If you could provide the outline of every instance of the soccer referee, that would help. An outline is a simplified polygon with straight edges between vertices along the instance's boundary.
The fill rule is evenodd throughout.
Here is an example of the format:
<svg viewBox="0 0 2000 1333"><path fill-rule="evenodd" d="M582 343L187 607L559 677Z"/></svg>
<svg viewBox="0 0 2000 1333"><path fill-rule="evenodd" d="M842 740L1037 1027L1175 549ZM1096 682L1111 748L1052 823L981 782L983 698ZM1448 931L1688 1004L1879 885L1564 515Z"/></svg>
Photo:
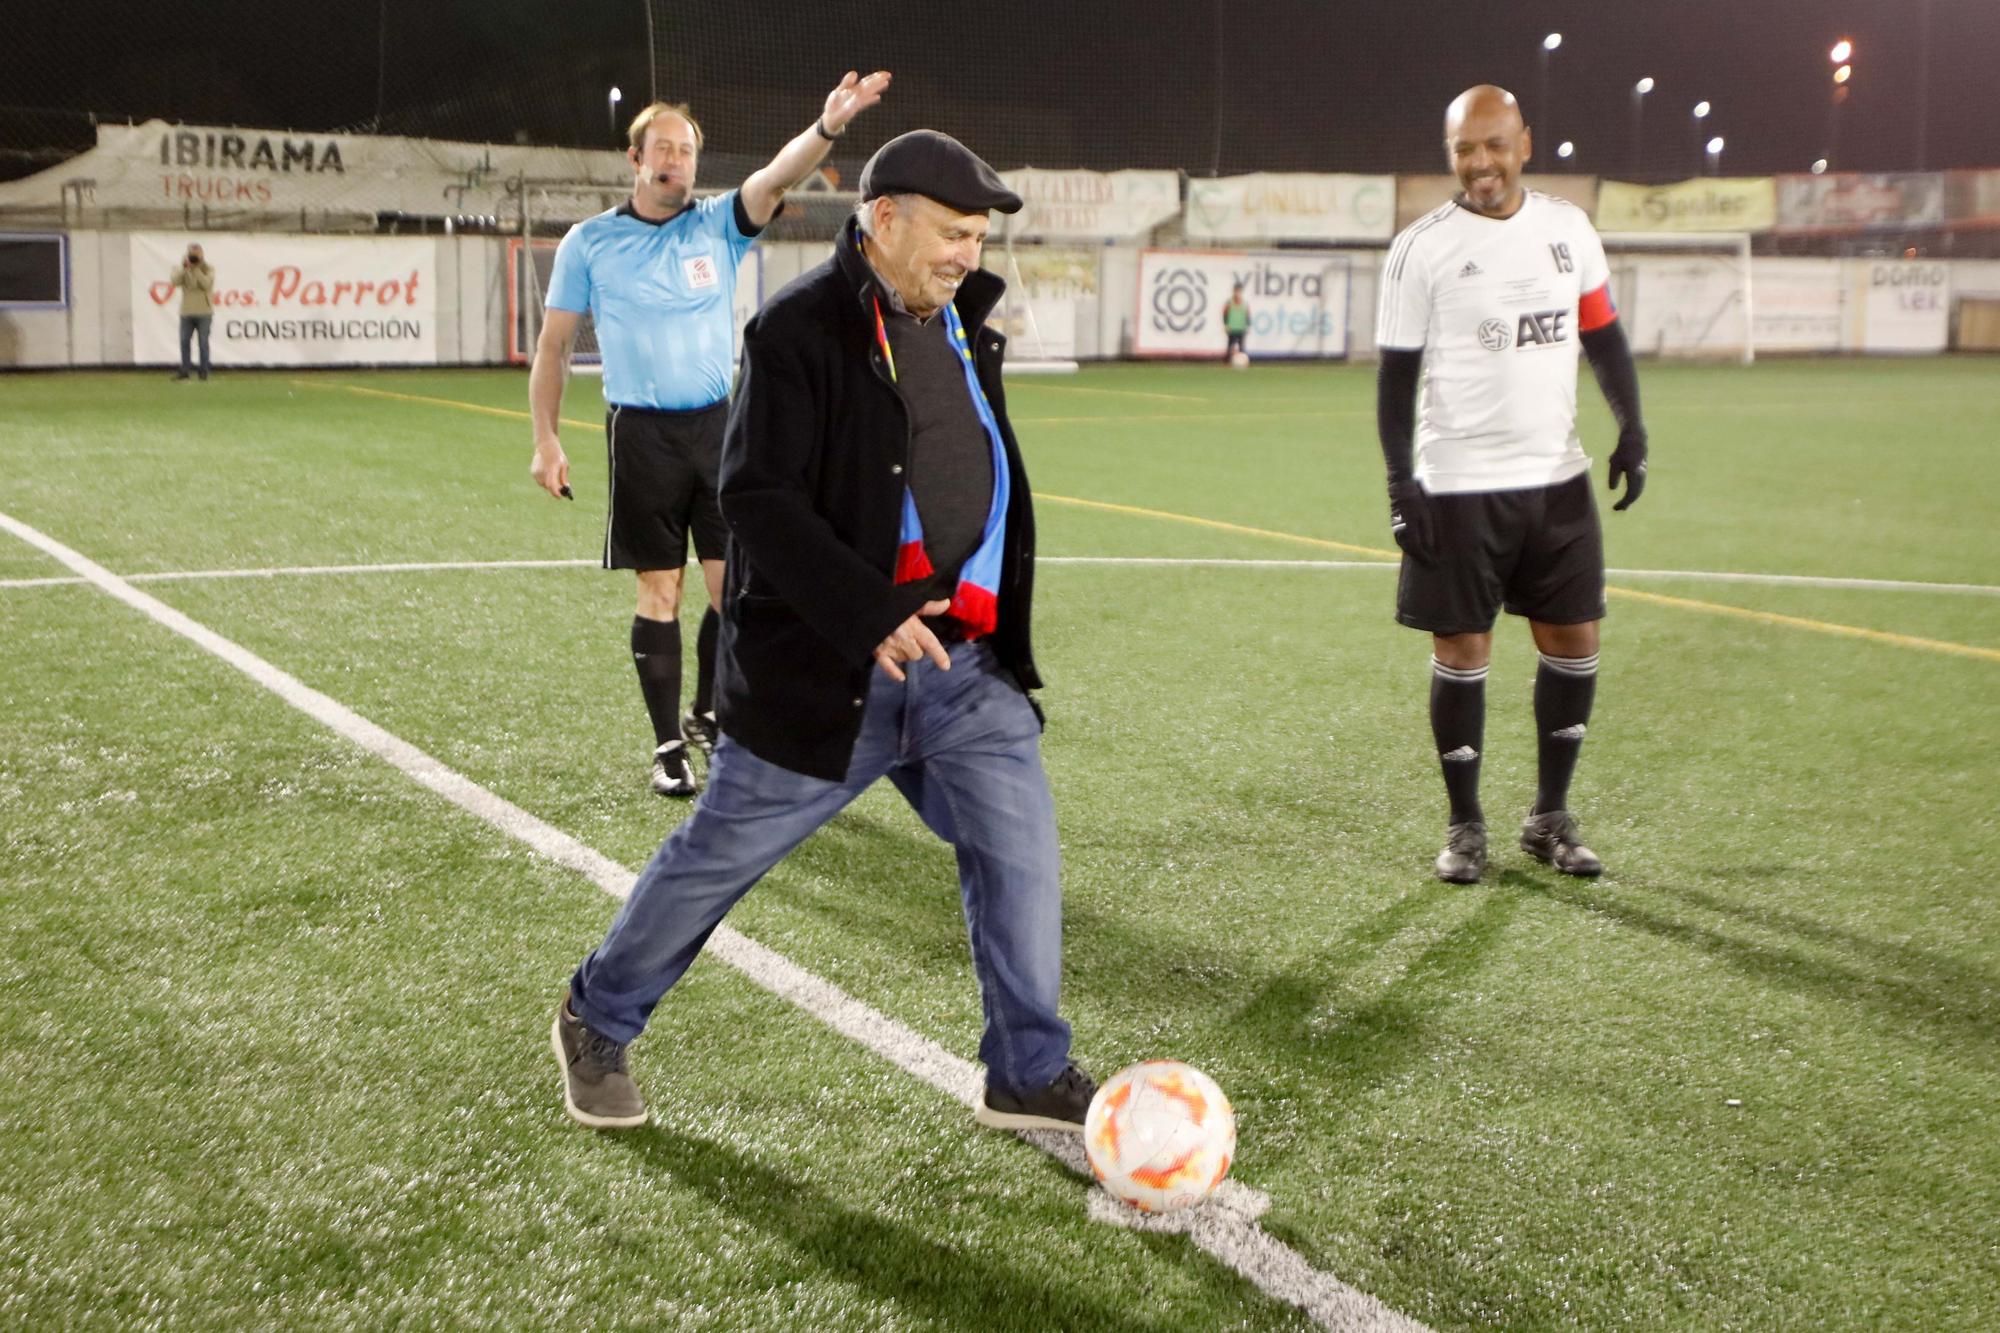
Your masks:
<svg viewBox="0 0 2000 1333"><path fill-rule="evenodd" d="M719 460L733 370L735 280L740 261L776 213L786 192L812 173L853 118L879 101L892 76L881 70L862 78L851 70L827 97L821 116L735 190L697 201L693 193L703 134L687 107L655 102L629 124L627 156L635 176L631 200L571 228L558 248L530 380L534 443L531 476L553 496L569 496L568 462L557 431L570 356L582 314L591 313L602 357L610 483L603 566L634 569L638 587L630 646L654 734L651 786L659 794L686 797L699 790L687 757L688 744L710 753L716 741L713 679L727 533L716 498ZM678 617L688 537L692 536L710 600L697 640L698 678L692 707L681 716L682 642Z"/></svg>
<svg viewBox="0 0 2000 1333"><path fill-rule="evenodd" d="M1566 797L1593 705L1606 584L1602 536L1575 422L1578 349L1587 357L1620 428L1608 480L1626 485L1618 511L1638 500L1646 479L1647 444L1633 359L1611 298L1602 243L1581 208L1521 186L1532 143L1512 94L1489 84L1463 92L1446 110L1446 151L1463 192L1401 232L1388 252L1380 285L1378 429L1388 474L1392 530L1403 551L1396 619L1432 635L1430 716L1450 804L1447 842L1435 871L1446 882L1477 883L1487 862L1487 838L1478 789L1493 622L1500 608L1527 619L1540 656L1532 703L1538 736L1539 790L1519 836L1523 850L1568 875L1595 876L1603 863L1581 839Z"/></svg>

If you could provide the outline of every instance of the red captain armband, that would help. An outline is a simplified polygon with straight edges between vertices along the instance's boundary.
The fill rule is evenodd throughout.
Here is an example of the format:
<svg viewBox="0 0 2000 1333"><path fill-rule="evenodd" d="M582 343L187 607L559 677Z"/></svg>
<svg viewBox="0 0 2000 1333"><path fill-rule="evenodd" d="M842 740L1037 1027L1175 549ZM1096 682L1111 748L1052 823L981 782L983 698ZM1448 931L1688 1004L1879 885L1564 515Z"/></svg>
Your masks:
<svg viewBox="0 0 2000 1333"><path fill-rule="evenodd" d="M1578 328L1580 332L1591 332L1611 324L1617 317L1617 310L1613 301L1607 281L1594 290L1582 295L1579 302Z"/></svg>

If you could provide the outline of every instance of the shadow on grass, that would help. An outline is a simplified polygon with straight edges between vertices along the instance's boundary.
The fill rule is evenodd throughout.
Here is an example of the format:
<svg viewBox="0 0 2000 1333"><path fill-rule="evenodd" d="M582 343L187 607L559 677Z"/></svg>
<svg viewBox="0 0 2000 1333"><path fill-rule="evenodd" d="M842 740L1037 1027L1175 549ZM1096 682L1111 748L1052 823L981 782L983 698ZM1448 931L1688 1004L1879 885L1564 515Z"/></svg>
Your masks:
<svg viewBox="0 0 2000 1333"><path fill-rule="evenodd" d="M1543 876L1511 875L1506 885L1604 916L1626 927L1694 948L1729 965L1747 976L1818 998L1884 1009L1899 1019L1988 1050L2000 1043L2000 979L1924 949L1878 941L1781 908L1749 906L1685 885L1663 885L1642 889L1615 883L1572 879L1550 872ZM1838 961L1800 947L1737 937L1720 928L1674 918L1632 900L1637 892L1674 900L1760 930L1849 955L1856 961ZM1761 873L1761 867L1745 867L1745 874Z"/></svg>
<svg viewBox="0 0 2000 1333"><path fill-rule="evenodd" d="M1065 1283L1031 1251L1000 1258L949 1243L919 1228L898 1224L877 1213L843 1204L800 1181L706 1139L687 1136L655 1125L641 1132L613 1137L611 1141L680 1185L698 1191L730 1214L747 1220L818 1270L877 1298L891 1301L912 1317L950 1327L1036 1330L1056 1327L1127 1330L1157 1329L1159 1311L1118 1290L1090 1290L1083 1282ZM1231 1293L1217 1290L1219 1306Z"/></svg>
<svg viewBox="0 0 2000 1333"><path fill-rule="evenodd" d="M1395 976L1352 1006L1333 1011L1329 997L1348 985L1348 974L1372 961L1381 949L1466 893L1437 883L1411 892L1356 926L1303 967L1269 980L1236 1014L1231 1029L1289 1063L1308 1062L1330 1100L1339 1101L1339 1089L1367 1086L1422 1053L1427 1019L1441 1011L1438 998L1478 970L1514 912L1518 899L1510 895L1482 894L1460 920L1441 932Z"/></svg>

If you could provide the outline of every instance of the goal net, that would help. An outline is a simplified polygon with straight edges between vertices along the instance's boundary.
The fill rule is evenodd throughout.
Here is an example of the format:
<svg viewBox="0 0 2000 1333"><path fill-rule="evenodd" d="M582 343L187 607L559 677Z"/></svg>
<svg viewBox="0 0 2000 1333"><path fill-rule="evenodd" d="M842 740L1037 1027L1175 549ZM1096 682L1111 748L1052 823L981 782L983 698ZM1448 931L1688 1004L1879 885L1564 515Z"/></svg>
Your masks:
<svg viewBox="0 0 2000 1333"><path fill-rule="evenodd" d="M1666 358L1753 361L1750 239L1747 233L1684 235L1610 233L1602 236L1610 266L1612 291L1631 344L1636 354Z"/></svg>

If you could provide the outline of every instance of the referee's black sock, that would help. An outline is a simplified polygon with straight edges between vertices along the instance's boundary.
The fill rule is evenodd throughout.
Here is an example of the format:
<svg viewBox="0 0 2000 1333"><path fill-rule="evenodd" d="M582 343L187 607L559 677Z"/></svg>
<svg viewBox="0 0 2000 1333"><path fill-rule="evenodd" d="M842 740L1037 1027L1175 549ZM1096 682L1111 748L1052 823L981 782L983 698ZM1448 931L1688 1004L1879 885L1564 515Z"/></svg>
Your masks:
<svg viewBox="0 0 2000 1333"><path fill-rule="evenodd" d="M1598 657L1564 658L1541 654L1534 689L1534 711L1538 735L1539 771L1538 795L1532 813L1539 814L1566 809L1567 794L1586 731L1594 699Z"/></svg>
<svg viewBox="0 0 2000 1333"><path fill-rule="evenodd" d="M641 688L656 738L656 746L680 740L678 711L682 671L681 628L677 620L661 621L635 616L632 626L631 649Z"/></svg>
<svg viewBox="0 0 2000 1333"><path fill-rule="evenodd" d="M691 710L698 715L713 712L713 695L715 660L719 631L720 619L715 609L711 607L704 612L698 632L697 645L697 682Z"/></svg>
<svg viewBox="0 0 2000 1333"><path fill-rule="evenodd" d="M1430 709L1433 732L1450 801L1450 823L1484 822L1478 794L1481 753L1485 715L1485 681L1489 668L1453 668L1433 657Z"/></svg>

